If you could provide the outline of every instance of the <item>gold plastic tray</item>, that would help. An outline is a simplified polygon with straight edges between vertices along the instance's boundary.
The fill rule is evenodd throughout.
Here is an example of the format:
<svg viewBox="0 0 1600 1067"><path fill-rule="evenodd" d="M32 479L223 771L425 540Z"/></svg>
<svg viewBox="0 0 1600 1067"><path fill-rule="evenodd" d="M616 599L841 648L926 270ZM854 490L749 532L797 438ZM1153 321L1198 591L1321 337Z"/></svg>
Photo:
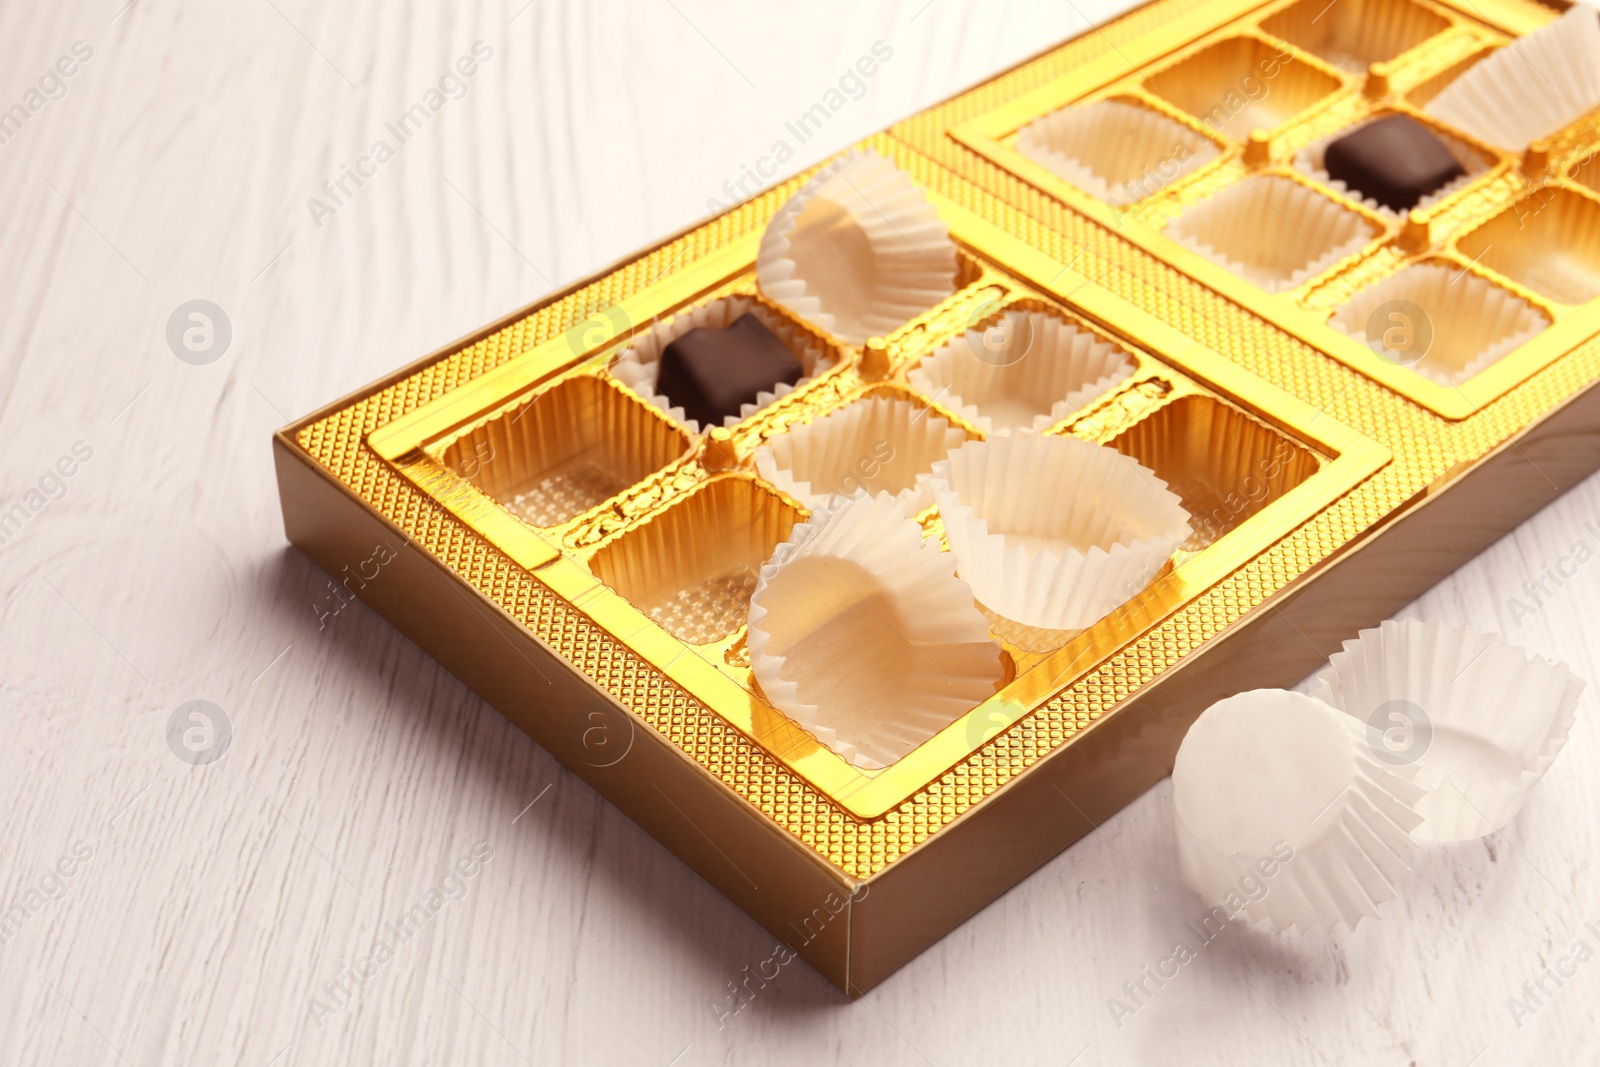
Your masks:
<svg viewBox="0 0 1600 1067"><path fill-rule="evenodd" d="M1116 94L1174 113L1188 82L1153 80L1226 38L1281 54L1263 27L1314 43L1285 5L1159 3L1144 8L865 143L905 168L927 191L961 250L960 291L887 337L850 347L760 299L752 272L760 232L803 175L280 431L274 442L289 539L333 572L382 541L409 546L360 595L847 992L860 994L1166 773L1184 728L1211 700L1249 686L1286 684L1600 463L1599 307L1560 305L1523 288L1553 326L1457 390L1437 386L1325 326L1326 312L1356 285L1408 260L1406 227L1367 212L1378 235L1358 256L1291 292L1267 294L1165 238L1159 222L1263 162L1259 141L1208 130L1220 157L1140 206L1117 213L1022 158L1009 144L1026 121L1074 101ZM1196 517L1196 533L1152 584L1120 611L1048 654L1006 643L1006 687L894 765L871 773L851 766L766 703L751 679L742 623L750 575L807 510L754 472L751 453L766 439L866 395L905 396L976 438L982 432L907 383L907 371L938 346L1016 306L1063 317L1122 347L1137 369L1113 391L1050 429L1117 447L1166 478ZM828 369L734 428L691 436L613 378L613 358L654 322L710 301L738 297ZM1402 95L1483 46L1548 21L1554 11L1497 1L1475 18L1423 3L1446 26L1379 72ZM1315 90L1270 141L1272 158L1402 99L1369 100L1362 78L1296 53ZM1499 158L1493 176L1426 221L1434 257L1463 257L1472 233L1525 193L1527 164ZM1540 188L1592 199L1593 170L1564 169L1587 148L1569 137ZM1498 238L1468 268L1511 288L1523 262ZM933 508L920 517L930 534L941 533Z"/></svg>

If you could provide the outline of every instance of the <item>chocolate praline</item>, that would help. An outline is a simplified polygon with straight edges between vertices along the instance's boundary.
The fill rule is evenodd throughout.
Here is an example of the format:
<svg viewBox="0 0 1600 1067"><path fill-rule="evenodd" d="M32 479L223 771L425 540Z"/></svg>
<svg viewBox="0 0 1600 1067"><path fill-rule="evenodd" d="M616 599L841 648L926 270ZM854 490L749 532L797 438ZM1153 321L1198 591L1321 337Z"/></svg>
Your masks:
<svg viewBox="0 0 1600 1067"><path fill-rule="evenodd" d="M1429 128L1404 115L1393 115L1367 124L1327 145L1324 156L1324 168L1331 178L1344 183L1349 189L1390 209L1405 212L1416 206L1424 197L1466 174L1460 162Z"/></svg>
<svg viewBox="0 0 1600 1067"><path fill-rule="evenodd" d="M685 416L707 427L721 425L726 417L739 415L742 405L755 403L760 393L773 391L779 384L795 384L804 374L803 366L785 344L754 315L746 313L723 329L696 327L668 344L662 354L656 389L674 405L683 409Z"/></svg>

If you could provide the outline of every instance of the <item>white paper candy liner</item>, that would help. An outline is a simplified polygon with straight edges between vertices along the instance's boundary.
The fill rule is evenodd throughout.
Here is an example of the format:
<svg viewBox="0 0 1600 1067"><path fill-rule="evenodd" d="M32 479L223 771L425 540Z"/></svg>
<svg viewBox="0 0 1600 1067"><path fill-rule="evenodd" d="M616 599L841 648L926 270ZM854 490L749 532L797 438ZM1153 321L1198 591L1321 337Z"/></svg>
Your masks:
<svg viewBox="0 0 1600 1067"><path fill-rule="evenodd" d="M1256 921L1269 919L1276 929L1355 926L1361 917L1378 917L1378 905L1395 896L1394 882L1408 869L1405 857L1416 844L1410 832L1421 819L1414 809L1424 791L1406 779L1404 768L1388 768L1370 755L1361 725L1316 699L1283 690L1253 690L1217 702L1197 719L1179 748L1172 776L1180 868L1185 881L1205 902Z"/></svg>
<svg viewBox="0 0 1600 1067"><path fill-rule="evenodd" d="M1520 809L1530 789L1548 769L1567 741L1584 683L1565 666L1540 659L1493 636L1433 621L1391 620L1347 643L1315 681L1313 693L1367 727L1368 741L1379 758L1415 767L1417 784L1428 791L1418 810L1426 817L1414 834L1424 840L1468 840L1504 828Z"/></svg>
<svg viewBox="0 0 1600 1067"><path fill-rule="evenodd" d="M1110 448L1074 438L1013 431L963 446L934 468L935 495L949 544L961 574L987 608L1024 626L1055 630L1085 629L1144 589L1191 531L1188 513L1160 479L1130 458Z"/></svg>
<svg viewBox="0 0 1600 1067"><path fill-rule="evenodd" d="M1189 208L1165 227L1168 237L1269 292L1282 292L1299 286L1357 252L1377 236L1377 229L1367 219L1308 187L1281 176L1247 177Z"/></svg>
<svg viewBox="0 0 1600 1067"><path fill-rule="evenodd" d="M1017 133L1016 146L1018 152L1096 198L1109 203L1124 205L1146 198L1219 156L1218 149L1205 137L1174 120L1153 110L1123 101L1105 100L1093 104L1065 107L1028 123Z"/></svg>
<svg viewBox="0 0 1600 1067"><path fill-rule="evenodd" d="M946 225L911 178L874 151L852 152L822 169L776 213L763 235L755 267L761 293L806 321L854 345L888 333L956 292L957 254Z"/></svg>
<svg viewBox="0 0 1600 1067"><path fill-rule="evenodd" d="M1136 367L1131 357L1116 346L1057 317L1038 311L1007 310L1000 322L984 330L971 330L922 359L908 374L908 383L922 394L948 407L987 433L1012 428L1045 430L1100 396L1131 375Z"/></svg>
<svg viewBox="0 0 1600 1067"><path fill-rule="evenodd" d="M1294 157L1294 166L1299 171L1386 218L1398 221L1406 214L1392 209L1352 188L1345 182L1332 178L1325 166L1326 150L1332 142L1357 131L1369 123L1359 123L1301 149ZM1424 126L1435 135L1466 172L1462 175L1421 198L1411 210L1421 210L1441 201L1472 182L1491 168L1495 162L1467 143L1442 131Z"/></svg>
<svg viewBox="0 0 1600 1067"><path fill-rule="evenodd" d="M1471 272L1438 262L1412 265L1363 290L1335 311L1328 324L1371 348L1382 359L1405 366L1433 382L1447 387L1459 385L1531 339L1550 324L1544 313L1515 294ZM1421 356L1415 356L1415 347L1424 345L1424 329L1432 334ZM1426 321L1411 322L1419 310ZM1390 313L1377 314L1387 306Z"/></svg>
<svg viewBox="0 0 1600 1067"><path fill-rule="evenodd" d="M748 296L732 296L706 302L655 323L649 331L635 338L608 368L610 375L695 435L703 430L698 421L686 417L684 411L656 390L661 356L668 344L695 328L725 329L746 313L754 314L801 362L804 376L793 385L778 383L773 390L760 392L755 403L742 405L738 415L725 417L723 425L730 427L812 380L833 363L822 344Z"/></svg>
<svg viewBox="0 0 1600 1067"><path fill-rule="evenodd" d="M1600 17L1591 6L1579 3L1554 22L1503 47L1467 69L1429 101L1426 112L1493 146L1510 151L1524 150L1532 141L1552 135L1600 105Z"/></svg>
<svg viewBox="0 0 1600 1067"><path fill-rule="evenodd" d="M870 494L889 493L912 515L932 505L931 467L968 439L965 432L910 400L872 397L849 403L805 424L773 437L753 454L756 468L763 478L811 508L820 507L836 494L849 497L862 489Z"/></svg>
<svg viewBox="0 0 1600 1067"><path fill-rule="evenodd" d="M967 584L954 576L954 559L928 540L900 502L888 495L839 498L796 527L763 568L750 604L747 640L753 672L768 701L857 768L877 769L895 762L994 693L1004 675L999 646L992 640Z"/></svg>

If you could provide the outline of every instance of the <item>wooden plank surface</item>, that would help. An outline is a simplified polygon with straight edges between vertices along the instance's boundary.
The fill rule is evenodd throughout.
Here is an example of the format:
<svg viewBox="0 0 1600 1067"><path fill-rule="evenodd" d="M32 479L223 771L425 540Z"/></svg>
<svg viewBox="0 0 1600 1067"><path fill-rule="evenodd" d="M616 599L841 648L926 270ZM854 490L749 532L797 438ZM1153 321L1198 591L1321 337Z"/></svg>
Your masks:
<svg viewBox="0 0 1600 1067"><path fill-rule="evenodd" d="M76 2L0 5L0 109L20 102L29 116L0 147L0 428L0 512L26 512L0 548L0 683L6 722L0 778L0 1062L8 1064L745 1064L1172 1063L1495 1064L1593 1061L1600 963L1570 961L1578 941L1599 950L1600 740L1591 690L1568 749L1507 833L1427 850L1382 921L1330 937L1283 936L1234 925L1160 987L1145 977L1205 908L1178 884L1165 782L854 1005L796 962L734 1014L729 985L773 955L772 938L358 603L341 608L324 575L284 545L267 440L273 428L708 213L782 139L793 150L772 181L1116 13L1119 4L913 0L896 5L814 4L767 11L729 2L320 4L306 0ZM1596 678L1600 565L1563 563L1579 541L1600 550L1600 481L1587 481L1407 610L1494 630ZM803 144L785 129L880 41L893 55ZM180 361L167 341L169 318L195 299L223 309L232 339ZM181 706L210 700L228 719L226 753L204 766L167 730ZM1149 995L1119 1019L1109 1004L1142 980ZM1525 585L1566 567L1529 616ZM426 113L402 139L388 127L421 102Z"/></svg>

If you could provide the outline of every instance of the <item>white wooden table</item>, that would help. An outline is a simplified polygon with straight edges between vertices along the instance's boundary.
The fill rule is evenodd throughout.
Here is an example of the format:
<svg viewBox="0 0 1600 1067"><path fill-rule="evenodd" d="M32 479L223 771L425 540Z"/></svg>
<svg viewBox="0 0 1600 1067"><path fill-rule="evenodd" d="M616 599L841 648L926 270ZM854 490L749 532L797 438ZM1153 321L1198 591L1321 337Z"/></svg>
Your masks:
<svg viewBox="0 0 1600 1067"><path fill-rule="evenodd" d="M40 105L0 149L0 428L0 512L23 505L21 525L0 547L0 682L6 726L0 771L0 1062L7 1064L740 1064L1177 1063L1489 1064L1595 1062L1600 963L1585 962L1516 1018L1507 1003L1584 942L1599 949L1600 725L1592 689L1568 749L1511 829L1480 842L1429 849L1382 921L1331 937L1281 937L1235 924L1118 1026L1109 1007L1204 909L1178 885L1165 782L855 1004L798 963L720 1027L730 980L773 950L771 937L359 603L332 615L325 576L284 544L267 437L274 428L695 219L876 41L894 54L774 180L1116 13L1111 2L812 4L780 14L706 0L640 0L633 4L76 0L0 6L0 107ZM1600 547L1599 481L1589 480L1408 610L1493 629L1596 678L1600 565L1584 567L1518 627L1508 603L1581 539ZM196 699L222 708L232 735L220 761L191 766L167 742L174 710ZM188 300L223 308L232 339L185 363L167 345L168 318ZM465 57L474 73L444 79L441 105L401 143L388 129Z"/></svg>

